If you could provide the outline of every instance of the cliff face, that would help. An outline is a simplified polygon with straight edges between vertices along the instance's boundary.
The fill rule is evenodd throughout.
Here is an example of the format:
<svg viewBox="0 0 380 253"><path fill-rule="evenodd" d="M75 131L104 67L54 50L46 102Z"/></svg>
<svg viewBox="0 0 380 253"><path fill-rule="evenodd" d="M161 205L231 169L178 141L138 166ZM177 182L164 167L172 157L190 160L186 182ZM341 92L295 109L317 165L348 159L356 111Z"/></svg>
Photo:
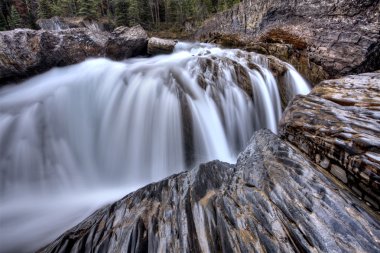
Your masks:
<svg viewBox="0 0 380 253"><path fill-rule="evenodd" d="M303 155L270 132L262 130L255 134L246 150L240 154L237 164L233 165L216 161L201 165L197 168L168 178L158 183L154 183L126 196L121 200L100 210L47 246L40 252L259 252L353 252L375 252L379 250L380 224L367 213L356 200L343 189L334 185L329 176L321 173L316 166L308 162Z"/></svg>
<svg viewBox="0 0 380 253"><path fill-rule="evenodd" d="M315 83L328 78L380 69L380 0L332 0L326 1L304 0L245 0L230 10L217 15L206 21L203 27L195 34L195 38L207 41L213 41L228 45L244 46L252 50L273 55L290 62L303 74L310 80Z"/></svg>

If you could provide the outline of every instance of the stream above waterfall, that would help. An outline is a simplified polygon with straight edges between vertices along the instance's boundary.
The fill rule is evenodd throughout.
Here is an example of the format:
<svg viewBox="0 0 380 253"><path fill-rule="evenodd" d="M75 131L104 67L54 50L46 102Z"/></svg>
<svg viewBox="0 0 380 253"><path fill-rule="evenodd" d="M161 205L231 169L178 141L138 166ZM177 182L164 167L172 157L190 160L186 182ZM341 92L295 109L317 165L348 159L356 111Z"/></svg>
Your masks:
<svg viewBox="0 0 380 253"><path fill-rule="evenodd" d="M173 54L147 58L134 58L119 63L104 58L90 59L72 66L54 69L14 86L10 86L0 89L0 252L27 252L35 250L49 242L100 207L118 199L139 187L193 167L203 162L216 159L235 164L239 152L246 146L255 130L267 128L275 133L283 110L282 89L292 96L309 93L308 84L292 66L285 63L284 81L280 84L268 68L268 59L264 56L235 49L222 49L209 44L178 43Z"/></svg>

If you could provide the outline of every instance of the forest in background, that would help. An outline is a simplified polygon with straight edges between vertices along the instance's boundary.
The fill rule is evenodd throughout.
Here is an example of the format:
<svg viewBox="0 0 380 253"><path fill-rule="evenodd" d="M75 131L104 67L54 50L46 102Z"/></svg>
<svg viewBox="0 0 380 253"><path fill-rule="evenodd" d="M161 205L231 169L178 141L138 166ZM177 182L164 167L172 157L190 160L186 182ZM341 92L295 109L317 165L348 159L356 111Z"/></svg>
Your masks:
<svg viewBox="0 0 380 253"><path fill-rule="evenodd" d="M202 21L211 15L229 8L241 0L0 0L0 31L9 30L17 28L36 28L36 20L41 19L50 18L54 16L69 17L85 17L93 19L103 19L117 26L132 26L140 23L146 30L162 30L183 27L186 21L195 24Z"/></svg>

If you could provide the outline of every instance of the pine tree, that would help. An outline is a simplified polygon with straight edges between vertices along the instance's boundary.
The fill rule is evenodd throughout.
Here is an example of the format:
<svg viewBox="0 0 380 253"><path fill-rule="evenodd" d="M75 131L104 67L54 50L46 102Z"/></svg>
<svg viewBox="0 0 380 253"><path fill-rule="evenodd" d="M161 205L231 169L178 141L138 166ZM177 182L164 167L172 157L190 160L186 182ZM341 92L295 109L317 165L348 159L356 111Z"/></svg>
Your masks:
<svg viewBox="0 0 380 253"><path fill-rule="evenodd" d="M132 26L136 25L140 23L139 11L138 0L129 0L128 3L128 25L131 26Z"/></svg>
<svg viewBox="0 0 380 253"><path fill-rule="evenodd" d="M165 4L165 22L170 23L174 23L178 22L178 14L180 10L179 9L180 6L178 6L176 1L170 0L169 1L167 0L167 2Z"/></svg>
<svg viewBox="0 0 380 253"><path fill-rule="evenodd" d="M25 22L28 27L32 29L37 29L36 23L35 22L37 18L38 14L38 5L39 7L37 0L24 0L25 6L27 11L25 17Z"/></svg>
<svg viewBox="0 0 380 253"><path fill-rule="evenodd" d="M45 19L50 18L53 16L53 9L49 0L40 0L39 2L38 13L38 17L41 18Z"/></svg>
<svg viewBox="0 0 380 253"><path fill-rule="evenodd" d="M20 28L22 24L21 19L21 18L18 12L14 6L11 6L10 24L12 30L13 29Z"/></svg>
<svg viewBox="0 0 380 253"><path fill-rule="evenodd" d="M151 27L153 21L152 18L150 11L149 0L139 0L138 3L139 15L140 19L140 23L143 27L147 29Z"/></svg>
<svg viewBox="0 0 380 253"><path fill-rule="evenodd" d="M5 18L2 12L0 10L0 31L3 31L7 30L7 23Z"/></svg>
<svg viewBox="0 0 380 253"><path fill-rule="evenodd" d="M3 14L1 12L0 15L0 31L5 31L7 28L7 23Z"/></svg>
<svg viewBox="0 0 380 253"><path fill-rule="evenodd" d="M81 0L80 3L79 15L82 16L90 18L95 18L98 16L97 13L98 1L94 0Z"/></svg>
<svg viewBox="0 0 380 253"><path fill-rule="evenodd" d="M71 0L60 0L56 5L56 14L54 15L65 17L70 17L75 16L75 3Z"/></svg>
<svg viewBox="0 0 380 253"><path fill-rule="evenodd" d="M123 26L128 25L129 20L128 17L128 8L129 10L128 2L125 0L116 0L115 7L115 17L116 25L119 26Z"/></svg>

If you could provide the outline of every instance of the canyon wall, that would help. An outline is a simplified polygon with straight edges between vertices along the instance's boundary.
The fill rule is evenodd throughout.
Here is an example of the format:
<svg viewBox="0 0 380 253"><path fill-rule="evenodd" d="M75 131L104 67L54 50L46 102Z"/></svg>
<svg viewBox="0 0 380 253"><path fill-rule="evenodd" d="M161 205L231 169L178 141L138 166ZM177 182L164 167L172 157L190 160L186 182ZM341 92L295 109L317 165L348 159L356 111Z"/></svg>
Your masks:
<svg viewBox="0 0 380 253"><path fill-rule="evenodd" d="M358 0L332 0L326 1L304 0L246 0L227 11L216 15L205 22L203 26L195 33L195 38L205 41L217 42L227 46L238 46L262 53L276 56L291 63L314 84L326 79L354 73L358 73L380 69L380 0L368 0L364 1Z"/></svg>

